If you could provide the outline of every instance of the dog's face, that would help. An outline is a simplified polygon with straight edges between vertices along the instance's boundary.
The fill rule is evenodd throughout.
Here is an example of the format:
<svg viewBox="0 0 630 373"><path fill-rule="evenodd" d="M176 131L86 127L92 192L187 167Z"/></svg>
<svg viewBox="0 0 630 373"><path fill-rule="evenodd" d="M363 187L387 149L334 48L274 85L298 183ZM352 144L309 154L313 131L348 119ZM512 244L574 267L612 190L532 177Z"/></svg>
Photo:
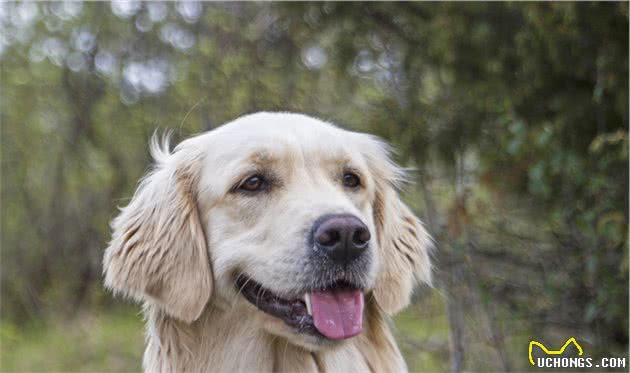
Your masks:
<svg viewBox="0 0 630 373"><path fill-rule="evenodd" d="M358 335L362 330L365 297L372 295L386 312L393 313L408 304L414 280L429 282L428 236L418 221L400 201L394 188L402 173L389 159L385 146L373 137L343 130L313 118L295 114L261 113L244 117L210 132L182 142L172 154L154 149L157 167L142 183L132 201L113 223L113 238L105 257L106 285L116 290L159 306L174 317L192 323L210 301L227 312L241 312L244 318L258 320L260 328L311 349Z"/></svg>

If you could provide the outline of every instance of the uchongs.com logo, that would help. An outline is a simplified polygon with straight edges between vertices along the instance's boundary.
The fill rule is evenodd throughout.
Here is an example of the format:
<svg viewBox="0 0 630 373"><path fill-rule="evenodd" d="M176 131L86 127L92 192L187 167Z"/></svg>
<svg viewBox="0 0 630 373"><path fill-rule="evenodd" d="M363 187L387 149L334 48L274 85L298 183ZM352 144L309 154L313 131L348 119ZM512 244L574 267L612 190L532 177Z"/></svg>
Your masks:
<svg viewBox="0 0 630 373"><path fill-rule="evenodd" d="M593 367L598 368L626 368L626 358L608 357L597 359L589 357L583 357L584 353L583 349L574 337L570 337L559 350L550 350L540 342L533 340L529 342L528 355L531 365L540 368L589 368ZM577 349L577 357L573 356L565 356L565 350L572 345ZM534 347L538 347L542 351L544 356L534 358L533 353Z"/></svg>

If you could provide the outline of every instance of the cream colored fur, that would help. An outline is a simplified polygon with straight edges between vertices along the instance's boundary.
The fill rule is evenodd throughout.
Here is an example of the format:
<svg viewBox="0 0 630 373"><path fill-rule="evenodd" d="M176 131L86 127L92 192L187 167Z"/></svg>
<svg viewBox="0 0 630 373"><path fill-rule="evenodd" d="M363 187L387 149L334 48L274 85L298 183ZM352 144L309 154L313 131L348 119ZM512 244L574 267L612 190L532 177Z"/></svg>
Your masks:
<svg viewBox="0 0 630 373"><path fill-rule="evenodd" d="M404 174L390 159L387 147L373 136L346 131L319 120L298 114L276 113L259 113L240 118L217 129L181 142L171 154L167 144L152 143L155 169L144 178L130 203L112 223L113 236L104 258L105 285L115 292L142 302L147 321L147 345L142 366L148 372L350 372L405 372L406 367L388 326L388 318L406 306L416 283L430 283L429 237L419 221L399 199L396 189ZM236 276L243 272L277 294L295 298L298 285L305 282L307 260L305 238L315 219L329 213L349 213L361 218L376 239L370 246L372 261L364 275L366 300L364 330L359 336L347 340L334 342L299 334L279 320L257 309L240 295L234 283ZM262 196L244 196L234 192L234 185L261 168L274 174L274 187ZM352 193L342 187L341 178L347 167L361 175L362 187Z"/></svg>

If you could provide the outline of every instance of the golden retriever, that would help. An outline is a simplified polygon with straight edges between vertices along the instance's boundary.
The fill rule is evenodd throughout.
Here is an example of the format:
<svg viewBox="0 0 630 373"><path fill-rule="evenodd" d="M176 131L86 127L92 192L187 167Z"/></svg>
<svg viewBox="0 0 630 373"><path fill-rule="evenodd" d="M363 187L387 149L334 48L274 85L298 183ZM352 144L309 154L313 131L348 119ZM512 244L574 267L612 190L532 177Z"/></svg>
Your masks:
<svg viewBox="0 0 630 373"><path fill-rule="evenodd" d="M347 131L315 118L291 113L257 113L240 118L216 129L183 141L170 153L167 139L160 145L154 138L151 148L156 167L142 180L131 201L112 222L113 236L104 256L105 284L110 290L143 302L147 325L147 344L142 365L147 372L352 372L402 372L407 368L389 328L387 319L409 303L413 285L431 282L430 239L421 223L399 199L396 188L405 174L391 161L387 145L371 135Z"/></svg>

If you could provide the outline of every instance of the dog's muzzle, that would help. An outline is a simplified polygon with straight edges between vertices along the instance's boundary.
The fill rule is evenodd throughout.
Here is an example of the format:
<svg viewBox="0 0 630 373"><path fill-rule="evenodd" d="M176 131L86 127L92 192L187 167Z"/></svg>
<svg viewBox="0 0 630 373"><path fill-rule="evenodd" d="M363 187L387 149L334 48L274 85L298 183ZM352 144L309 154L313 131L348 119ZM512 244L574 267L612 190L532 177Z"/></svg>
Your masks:
<svg viewBox="0 0 630 373"><path fill-rule="evenodd" d="M236 285L242 295L260 310L282 320L298 332L324 337L333 340L347 339L357 335L363 330L364 292L368 283L371 256L369 252L371 235L367 226L358 218L349 214L323 215L314 222L307 240L308 264L303 273L308 282L298 285L302 295L297 297L293 296L286 297L276 294L245 274L238 275Z"/></svg>

